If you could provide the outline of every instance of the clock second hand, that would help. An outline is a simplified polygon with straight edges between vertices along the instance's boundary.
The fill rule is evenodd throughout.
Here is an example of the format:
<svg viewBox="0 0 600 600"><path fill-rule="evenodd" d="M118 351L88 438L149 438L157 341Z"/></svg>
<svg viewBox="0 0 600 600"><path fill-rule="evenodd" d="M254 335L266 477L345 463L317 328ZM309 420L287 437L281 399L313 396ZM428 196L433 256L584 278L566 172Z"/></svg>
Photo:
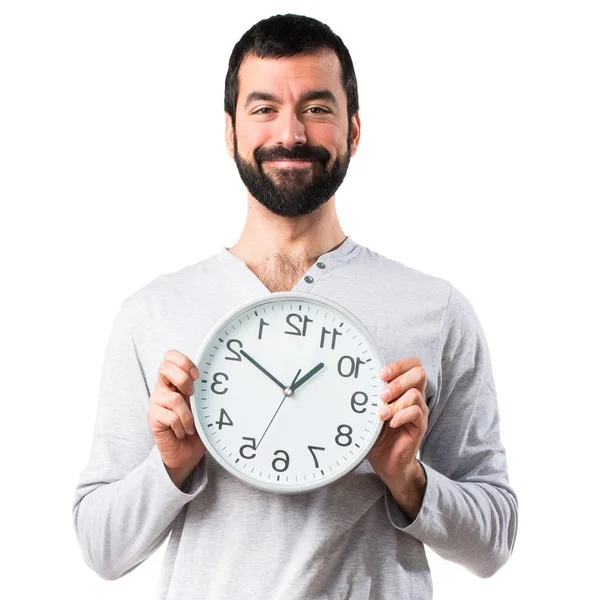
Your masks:
<svg viewBox="0 0 600 600"><path fill-rule="evenodd" d="M275 417L279 411L283 403L288 396L288 394L285 394L276 411L256 446L256 450L259 447L261 442L271 425ZM293 386L301 371L301 369L299 369L291 385Z"/></svg>

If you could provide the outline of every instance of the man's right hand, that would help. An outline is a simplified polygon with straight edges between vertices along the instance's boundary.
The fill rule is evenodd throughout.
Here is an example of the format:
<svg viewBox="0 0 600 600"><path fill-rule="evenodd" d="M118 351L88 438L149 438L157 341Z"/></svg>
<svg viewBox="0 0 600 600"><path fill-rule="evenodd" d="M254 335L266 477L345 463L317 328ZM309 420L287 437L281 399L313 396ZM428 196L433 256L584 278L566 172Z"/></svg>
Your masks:
<svg viewBox="0 0 600 600"><path fill-rule="evenodd" d="M194 363L186 356L176 350L170 350L165 353L163 362L160 364L155 391L150 397L147 416L155 443L162 457L163 462L173 482L180 488L187 477L204 456L206 449L195 428L189 398L193 393L193 382L198 376Z"/></svg>

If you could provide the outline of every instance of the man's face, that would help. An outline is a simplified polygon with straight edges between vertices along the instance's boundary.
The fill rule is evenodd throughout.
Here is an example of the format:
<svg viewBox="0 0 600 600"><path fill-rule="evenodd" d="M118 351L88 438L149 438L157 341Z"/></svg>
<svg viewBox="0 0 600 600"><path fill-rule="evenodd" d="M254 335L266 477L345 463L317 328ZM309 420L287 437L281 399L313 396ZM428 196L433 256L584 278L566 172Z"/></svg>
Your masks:
<svg viewBox="0 0 600 600"><path fill-rule="evenodd" d="M239 70L239 92L236 113L235 131L227 114L227 140L230 153L234 158L242 179L252 196L272 212L281 216L297 216L309 214L333 196L345 177L351 156L355 154L359 139L360 121L356 114L348 124L346 95L341 85L339 60L332 51L277 59L261 59L254 56L246 57Z"/></svg>

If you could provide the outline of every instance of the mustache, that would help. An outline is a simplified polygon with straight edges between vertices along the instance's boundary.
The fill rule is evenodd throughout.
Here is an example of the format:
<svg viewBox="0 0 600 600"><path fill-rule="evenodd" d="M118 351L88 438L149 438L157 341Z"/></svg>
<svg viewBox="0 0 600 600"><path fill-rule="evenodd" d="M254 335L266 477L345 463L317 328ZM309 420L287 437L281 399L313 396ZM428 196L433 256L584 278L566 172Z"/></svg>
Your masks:
<svg viewBox="0 0 600 600"><path fill-rule="evenodd" d="M330 155L327 149L321 146L313 146L303 145L289 149L282 146L268 148L260 147L254 151L254 157L257 162L277 160L291 160L295 159L302 160L306 160L329 161Z"/></svg>

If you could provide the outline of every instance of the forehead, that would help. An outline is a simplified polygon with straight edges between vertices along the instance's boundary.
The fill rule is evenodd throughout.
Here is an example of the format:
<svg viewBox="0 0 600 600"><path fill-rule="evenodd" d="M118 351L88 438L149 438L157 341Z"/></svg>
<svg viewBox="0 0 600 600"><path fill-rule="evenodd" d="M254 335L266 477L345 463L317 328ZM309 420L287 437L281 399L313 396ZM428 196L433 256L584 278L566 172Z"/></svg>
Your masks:
<svg viewBox="0 0 600 600"><path fill-rule="evenodd" d="M310 89L328 89L332 91L340 103L346 98L341 82L341 66L337 55L332 51L327 50L316 54L299 54L291 57L273 58L260 58L254 55L247 56L241 64L238 74L239 88L238 103L243 103L248 94L255 91L270 92L280 95L291 92L294 96Z"/></svg>

